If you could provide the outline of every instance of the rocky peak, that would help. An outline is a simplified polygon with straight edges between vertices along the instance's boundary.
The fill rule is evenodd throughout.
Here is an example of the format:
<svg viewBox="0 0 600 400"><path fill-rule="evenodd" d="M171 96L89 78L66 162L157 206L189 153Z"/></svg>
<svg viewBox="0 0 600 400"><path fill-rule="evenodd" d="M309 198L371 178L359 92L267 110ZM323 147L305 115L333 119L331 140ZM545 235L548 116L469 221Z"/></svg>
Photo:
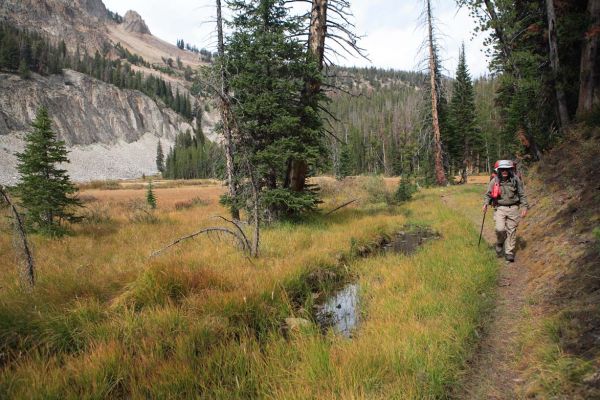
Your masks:
<svg viewBox="0 0 600 400"><path fill-rule="evenodd" d="M95 17L99 19L103 19L106 18L107 10L105 6L101 0L75 0L75 4L79 4L79 7L90 15Z"/></svg>
<svg viewBox="0 0 600 400"><path fill-rule="evenodd" d="M130 10L126 12L123 20L123 24L125 31L143 34L150 34L150 31L145 22L139 14L136 11Z"/></svg>

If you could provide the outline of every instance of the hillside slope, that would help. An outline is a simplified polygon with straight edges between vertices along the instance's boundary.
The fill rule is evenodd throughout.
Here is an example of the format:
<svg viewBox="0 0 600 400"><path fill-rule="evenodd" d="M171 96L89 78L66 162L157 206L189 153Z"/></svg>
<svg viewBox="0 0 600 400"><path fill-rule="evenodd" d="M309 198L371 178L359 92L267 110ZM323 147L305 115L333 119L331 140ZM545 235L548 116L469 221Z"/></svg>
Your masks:
<svg viewBox="0 0 600 400"><path fill-rule="evenodd" d="M165 147L173 142L177 133L192 129L191 124L178 114L138 91L121 89L77 72L65 69L63 74L44 77L33 75L31 79L22 79L16 75L0 74L0 183L15 183L17 178L15 152L22 148L24 133L30 129L29 122L34 118L37 108L41 106L47 107L59 138L65 141L71 151L69 168L73 178L77 180L120 178L131 178L146 174L154 173L156 169L154 159L159 138Z"/></svg>
<svg viewBox="0 0 600 400"><path fill-rule="evenodd" d="M108 84L110 75L119 76L120 65L144 76L164 80L170 87L173 100L178 93L190 100L194 117L203 111L207 114L201 119L205 135L211 140L217 140L213 131L216 117L204 104L207 100L191 95L192 77L198 67L205 64L197 53L185 51L154 36L140 15L134 11L128 11L123 19L112 19L102 0L5 0L0 3L0 24L23 31L41 33L47 45L65 43L67 53L72 59L93 60L93 66L113 64L113 70L105 69L93 75L104 82L67 69L60 75L41 76L34 74L31 79L21 79L13 69L0 74L0 183L11 184L17 180L15 151L21 150L23 135L29 128L37 108L42 105L48 107L56 131L69 148L71 162L70 171L74 180L131 178L156 172L155 157L157 140L161 138L166 149L172 143L177 133L193 129L197 124L188 111L185 117L167 108L157 96L150 98L138 90L122 89L129 86ZM91 71L77 70L92 75ZM67 64L67 68L78 68ZM169 102L170 109L176 108Z"/></svg>
<svg viewBox="0 0 600 400"><path fill-rule="evenodd" d="M531 325L521 327L522 355L518 365L524 376L522 394L531 398L562 398L577 399L600 398L600 234L600 187L597 177L600 166L600 128L578 126L573 129L562 144L553 149L529 174L528 190L533 207L529 216L525 219L520 234L523 239L519 257L526 262L529 277L526 314L531 316Z"/></svg>
<svg viewBox="0 0 600 400"><path fill-rule="evenodd" d="M582 399L600 398L600 241L600 189L595 174L600 167L600 128L579 127L572 129L566 140L550 152L525 175L526 190L532 207L518 229L516 263L501 263L494 309L483 327L477 351L469 362L454 398L512 400L517 398L554 399ZM482 196L485 187L472 187L478 195L475 199L452 189L441 195L446 204L466 215L478 229L482 220L481 210ZM491 249L495 241L494 224L489 214L483 231Z"/></svg>

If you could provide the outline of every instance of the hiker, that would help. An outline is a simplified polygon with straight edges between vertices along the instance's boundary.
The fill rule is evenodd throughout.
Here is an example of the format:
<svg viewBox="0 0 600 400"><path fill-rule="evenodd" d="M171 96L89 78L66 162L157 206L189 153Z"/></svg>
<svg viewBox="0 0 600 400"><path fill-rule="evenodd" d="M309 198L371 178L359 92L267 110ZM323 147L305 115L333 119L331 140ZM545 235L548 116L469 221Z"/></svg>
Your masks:
<svg viewBox="0 0 600 400"><path fill-rule="evenodd" d="M510 160L499 160L495 165L495 169L496 175L491 178L488 189L484 197L484 203L482 211L485 213L490 203L495 209L494 215L495 229L497 239L495 249L498 256L502 256L503 251L507 261L514 262L514 256L516 241L516 229L521 218L525 217L529 206L524 190L523 182L517 175L514 167L514 163Z"/></svg>

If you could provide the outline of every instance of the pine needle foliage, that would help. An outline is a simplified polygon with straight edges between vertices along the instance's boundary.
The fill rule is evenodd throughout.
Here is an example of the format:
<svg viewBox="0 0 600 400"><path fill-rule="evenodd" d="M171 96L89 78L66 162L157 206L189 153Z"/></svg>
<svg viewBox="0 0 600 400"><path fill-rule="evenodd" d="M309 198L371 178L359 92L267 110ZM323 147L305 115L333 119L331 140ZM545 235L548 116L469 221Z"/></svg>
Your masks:
<svg viewBox="0 0 600 400"><path fill-rule="evenodd" d="M289 188L288 165L294 159L307 160L310 174L327 152L323 142L323 126L318 107L320 98L308 104L301 99L306 78L321 76L316 62L306 55L305 44L298 39L302 34L302 18L291 16L284 0L265 0L255 1L237 0L227 2L235 14L231 24L233 31L226 46L226 54L232 92L236 93L236 100L233 104L233 111L240 130L236 147L243 152L256 171L265 209L274 217L296 214L314 209L318 203L318 197L310 188L297 192ZM240 167L240 172L248 168Z"/></svg>
<svg viewBox="0 0 600 400"><path fill-rule="evenodd" d="M159 139L157 146L156 162L157 170L162 173L164 173L165 169L164 151L163 150L161 141Z"/></svg>
<svg viewBox="0 0 600 400"><path fill-rule="evenodd" d="M464 43L459 51L459 58L453 92L450 104L449 123L449 134L447 140L448 156L450 165L453 170L458 169L462 171L464 178L467 166L472 165L475 152L481 152L482 140L480 136L480 132L476 124L476 111L473 85L466 61Z"/></svg>
<svg viewBox="0 0 600 400"><path fill-rule="evenodd" d="M18 162L17 168L21 176L21 182L16 186L21 205L26 211L25 218L27 227L32 231L51 236L61 236L68 232L64 222L76 222L81 219L74 214L74 208L81 206L80 200L72 196L77 190L70 180L66 170L61 168L59 164L68 163L67 152L64 142L57 139L57 135L52 129L52 123L46 108L42 107L37 111L36 117L32 124L32 130L25 138L26 144L23 152L17 154Z"/></svg>
<svg viewBox="0 0 600 400"><path fill-rule="evenodd" d="M157 203L155 195L153 190L153 186L152 181L150 181L147 188L146 197L146 201L149 207L153 210L157 208Z"/></svg>

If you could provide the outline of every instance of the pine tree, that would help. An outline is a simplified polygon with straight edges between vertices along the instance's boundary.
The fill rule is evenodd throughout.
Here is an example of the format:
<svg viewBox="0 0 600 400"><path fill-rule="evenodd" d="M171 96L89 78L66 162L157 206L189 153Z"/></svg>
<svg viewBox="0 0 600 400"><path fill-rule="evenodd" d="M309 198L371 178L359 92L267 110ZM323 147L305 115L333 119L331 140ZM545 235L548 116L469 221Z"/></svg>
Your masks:
<svg viewBox="0 0 600 400"><path fill-rule="evenodd" d="M448 145L450 158L454 161L459 161L461 173L461 183L467 183L467 172L468 168L472 162L471 158L471 154L480 143L476 122L474 94L473 86L466 62L464 43L459 51L459 59L454 86L454 90L450 106L450 122L452 135L448 139Z"/></svg>
<svg viewBox="0 0 600 400"><path fill-rule="evenodd" d="M25 60L23 59L21 59L19 66L19 74L21 78L25 79L29 79L31 76L31 72Z"/></svg>
<svg viewBox="0 0 600 400"><path fill-rule="evenodd" d="M307 167L316 165L326 150L322 141L322 123L320 115L313 105L302 104L301 97L306 77L320 75L316 63L307 62L304 44L297 39L302 31L300 20L291 16L284 0L263 0L257 1L237 0L229 2L236 15L232 23L234 30L227 48L231 90L236 93L236 101L232 108L242 133L236 148L245 153L256 170L256 180L261 186L263 202L272 217L295 214L315 208L318 200L316 195L309 190L295 191L291 189L293 185L289 182L288 163L295 159L305 160Z"/></svg>
<svg viewBox="0 0 600 400"><path fill-rule="evenodd" d="M23 152L17 154L18 162L17 168L21 176L21 181L17 187L22 206L26 211L26 221L29 228L35 231L52 236L60 236L68 232L62 222L76 222L80 219L74 215L73 208L81 205L80 200L71 196L78 190L70 181L66 170L59 168L59 164L68 162L67 151L64 142L57 139L56 134L52 131L50 118L46 109L42 107L37 112L36 117L32 124L32 130L26 137L26 144Z"/></svg>
<svg viewBox="0 0 600 400"><path fill-rule="evenodd" d="M0 43L0 68L5 69L12 70L16 70L19 66L19 47L16 38L12 32L7 32L2 39Z"/></svg>
<svg viewBox="0 0 600 400"><path fill-rule="evenodd" d="M161 142L159 139L157 146L156 162L157 170L162 173L164 172L164 154Z"/></svg>
<svg viewBox="0 0 600 400"><path fill-rule="evenodd" d="M157 208L157 203L156 198L153 191L153 186L152 181L150 181L147 188L146 199L146 201L149 207L153 210Z"/></svg>

